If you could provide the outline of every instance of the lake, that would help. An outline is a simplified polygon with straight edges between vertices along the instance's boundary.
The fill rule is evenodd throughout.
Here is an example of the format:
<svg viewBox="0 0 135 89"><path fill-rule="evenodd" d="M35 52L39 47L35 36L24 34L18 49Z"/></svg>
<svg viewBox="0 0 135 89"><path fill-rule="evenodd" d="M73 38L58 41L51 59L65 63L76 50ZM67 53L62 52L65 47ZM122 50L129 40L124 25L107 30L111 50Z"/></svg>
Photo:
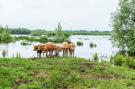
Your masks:
<svg viewBox="0 0 135 89"><path fill-rule="evenodd" d="M78 46L76 45L75 54L76 57L79 57L89 59L89 58L91 59L93 54L97 53L100 59L102 59L106 60L110 58L110 57L114 55L118 52L118 48L114 47L112 43L111 38L110 36L101 36L89 35L91 36L87 35L74 35L69 38L71 41L72 42L76 44L77 40L78 41L79 41L83 42L83 46ZM18 53L20 53L21 57L26 58L36 57L36 52L33 51L32 45L34 45L41 44L36 42L31 43L31 45L25 45L27 46L20 45L21 41L17 41L16 43L2 44L0 44L0 57L2 57L2 51L5 50L6 50L7 54L7 57L12 57L16 55ZM95 48L90 48L90 42L91 42L97 45Z"/></svg>

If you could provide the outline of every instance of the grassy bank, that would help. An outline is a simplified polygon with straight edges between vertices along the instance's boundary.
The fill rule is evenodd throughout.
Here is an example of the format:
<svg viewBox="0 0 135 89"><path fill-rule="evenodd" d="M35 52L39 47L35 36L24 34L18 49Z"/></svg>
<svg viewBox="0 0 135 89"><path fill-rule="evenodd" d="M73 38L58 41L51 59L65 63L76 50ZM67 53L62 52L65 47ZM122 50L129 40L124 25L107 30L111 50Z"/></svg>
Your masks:
<svg viewBox="0 0 135 89"><path fill-rule="evenodd" d="M35 60L17 59L0 59L0 89L89 89L116 89L134 89L135 87L135 70L130 69L122 67L119 67L107 64L101 63L102 64L90 62L86 60L78 58L50 58L48 59Z"/></svg>

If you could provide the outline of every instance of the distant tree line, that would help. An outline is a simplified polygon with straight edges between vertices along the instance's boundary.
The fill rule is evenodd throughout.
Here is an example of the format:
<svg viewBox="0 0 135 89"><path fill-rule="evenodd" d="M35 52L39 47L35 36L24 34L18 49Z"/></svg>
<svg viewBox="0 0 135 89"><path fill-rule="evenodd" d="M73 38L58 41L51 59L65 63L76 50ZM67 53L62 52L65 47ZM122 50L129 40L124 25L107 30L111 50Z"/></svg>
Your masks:
<svg viewBox="0 0 135 89"><path fill-rule="evenodd" d="M8 30L12 33L10 34L31 34L32 31L28 29L24 28L16 28L12 29L12 28Z"/></svg>
<svg viewBox="0 0 135 89"><path fill-rule="evenodd" d="M45 35L54 36L56 35L54 31L48 31L39 29L35 30L31 30L24 28L17 28L13 29L14 28L8 30L12 33L10 34L23 34L37 36ZM111 31L90 31L82 30L76 31L78 30L74 31L63 31L63 34L68 35L66 36L71 35L111 35Z"/></svg>
<svg viewBox="0 0 135 89"><path fill-rule="evenodd" d="M111 35L111 31L85 31L79 30L81 31L65 31L65 33L67 33L71 35Z"/></svg>

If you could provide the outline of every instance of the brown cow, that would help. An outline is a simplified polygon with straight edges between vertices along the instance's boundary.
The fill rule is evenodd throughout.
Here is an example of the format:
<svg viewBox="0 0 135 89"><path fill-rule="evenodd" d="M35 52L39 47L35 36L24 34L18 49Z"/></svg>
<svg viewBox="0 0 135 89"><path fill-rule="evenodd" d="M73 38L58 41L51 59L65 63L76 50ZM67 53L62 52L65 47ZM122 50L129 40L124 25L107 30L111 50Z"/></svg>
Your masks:
<svg viewBox="0 0 135 89"><path fill-rule="evenodd" d="M69 55L70 57L74 57L75 48L76 46L72 43L70 44L69 45Z"/></svg>
<svg viewBox="0 0 135 89"><path fill-rule="evenodd" d="M53 43L50 42L39 46L38 49L38 51L42 51L43 52L44 51L45 52L47 57L48 57L48 51L49 53L50 58L51 57L53 53L53 52L56 47Z"/></svg>
<svg viewBox="0 0 135 89"><path fill-rule="evenodd" d="M33 51L36 51L37 53L37 57L40 57L42 52L41 50L38 50L39 45L34 45L33 47Z"/></svg>
<svg viewBox="0 0 135 89"><path fill-rule="evenodd" d="M69 44L67 42L63 42L63 55L64 57L68 57Z"/></svg>
<svg viewBox="0 0 135 89"><path fill-rule="evenodd" d="M60 54L58 53L62 51L63 53L64 50L64 45L62 44L54 44L55 46L54 52L55 50L55 56L58 56Z"/></svg>

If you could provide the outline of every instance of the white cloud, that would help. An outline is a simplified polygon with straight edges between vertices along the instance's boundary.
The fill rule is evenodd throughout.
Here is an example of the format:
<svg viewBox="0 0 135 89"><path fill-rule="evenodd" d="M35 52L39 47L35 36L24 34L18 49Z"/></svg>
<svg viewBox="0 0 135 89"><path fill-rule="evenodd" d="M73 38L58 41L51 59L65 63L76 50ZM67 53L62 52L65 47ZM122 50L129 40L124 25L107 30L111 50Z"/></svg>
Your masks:
<svg viewBox="0 0 135 89"><path fill-rule="evenodd" d="M61 21L62 24L64 29L85 29L89 30L91 28L101 30L107 29L110 30L109 26L108 26L111 14L111 12L115 11L116 8L118 3L118 0L75 0L0 0L0 13L1 11L0 18L0 24L7 25L7 24L11 27L17 27L22 26L20 27L37 28L43 28L52 29L56 26L59 21Z"/></svg>

